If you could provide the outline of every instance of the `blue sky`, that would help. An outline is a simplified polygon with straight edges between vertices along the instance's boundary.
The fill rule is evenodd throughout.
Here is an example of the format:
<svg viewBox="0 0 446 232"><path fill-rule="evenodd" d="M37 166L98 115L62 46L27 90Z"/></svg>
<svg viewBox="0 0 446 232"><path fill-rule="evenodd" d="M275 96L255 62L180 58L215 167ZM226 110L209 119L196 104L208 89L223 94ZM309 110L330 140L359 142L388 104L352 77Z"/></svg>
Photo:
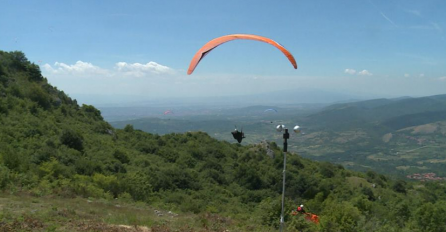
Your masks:
<svg viewBox="0 0 446 232"><path fill-rule="evenodd" d="M283 89L320 89L338 92L388 97L405 95L420 96L446 93L446 0L413 1L409 0L391 1L364 0L276 1L205 0L149 1L19 1L2 0L0 11L0 49L7 51L22 50L30 60L40 65L43 73L51 83L71 95L83 94L144 96L149 98L229 95L275 91ZM273 39L285 46L294 56L299 66L297 70L293 69L281 52L270 45L254 41L232 41L213 50L200 64L192 75L185 75L190 61L197 50L208 41L219 36L236 33L257 34Z"/></svg>

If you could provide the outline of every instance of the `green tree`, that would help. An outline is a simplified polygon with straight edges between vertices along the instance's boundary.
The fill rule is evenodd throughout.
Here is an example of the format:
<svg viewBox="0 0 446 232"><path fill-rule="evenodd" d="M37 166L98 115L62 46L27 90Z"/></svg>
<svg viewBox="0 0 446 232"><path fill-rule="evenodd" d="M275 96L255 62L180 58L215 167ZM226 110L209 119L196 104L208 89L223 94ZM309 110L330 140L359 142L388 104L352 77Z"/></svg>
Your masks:
<svg viewBox="0 0 446 232"><path fill-rule="evenodd" d="M35 64L28 64L27 67L28 79L31 81L41 81L43 80L43 76L41 75L41 71L39 66Z"/></svg>
<svg viewBox="0 0 446 232"><path fill-rule="evenodd" d="M129 193L135 200L147 200L151 195L152 191L152 187L150 179L148 176L141 172L133 172L126 174L122 181L121 180L123 187L124 191Z"/></svg>
<svg viewBox="0 0 446 232"><path fill-rule="evenodd" d="M329 163L325 162L324 162L320 164L320 172L324 177L329 178L333 177L335 174L335 166Z"/></svg>
<svg viewBox="0 0 446 232"><path fill-rule="evenodd" d="M362 187L361 189L361 193L365 195L366 197L367 195L368 200L373 201L375 200L375 197L373 192L370 188L366 187Z"/></svg>
<svg viewBox="0 0 446 232"><path fill-rule="evenodd" d="M2 165L0 165L0 189L4 189L8 184L11 180L10 179L10 170L6 167Z"/></svg>
<svg viewBox="0 0 446 232"><path fill-rule="evenodd" d="M129 124L125 126L124 131L126 132L131 133L135 130L134 129L133 125Z"/></svg>
<svg viewBox="0 0 446 232"><path fill-rule="evenodd" d="M11 67L17 71L26 71L26 67L29 62L24 53L20 51L13 51L15 52L10 52L9 54L12 59L12 63Z"/></svg>
<svg viewBox="0 0 446 232"><path fill-rule="evenodd" d="M62 164L59 163L55 158L51 158L50 161L41 163L38 169L38 173L40 177L48 180L53 181L58 179L67 178L71 177L73 173L67 167Z"/></svg>
<svg viewBox="0 0 446 232"><path fill-rule="evenodd" d="M100 110L96 109L94 106L90 105L84 105L86 104L82 105L81 109L87 113L87 115L88 115L98 120L103 120L103 116L102 118Z"/></svg>
<svg viewBox="0 0 446 232"><path fill-rule="evenodd" d="M0 157L2 162L8 169L16 171L19 171L19 169L22 163L21 154L16 151L15 151L5 144L0 144L0 148L1 146L2 148L0 151Z"/></svg>
<svg viewBox="0 0 446 232"><path fill-rule="evenodd" d="M391 210L392 214L392 220L402 229L409 220L410 219L412 210L410 208L408 202L404 201L401 201L397 203L396 204Z"/></svg>
<svg viewBox="0 0 446 232"><path fill-rule="evenodd" d="M406 182L402 180L400 180L396 181L392 186L392 189L397 192L406 194Z"/></svg>
<svg viewBox="0 0 446 232"><path fill-rule="evenodd" d="M5 71L4 65L3 67L0 63L0 84L1 84L6 87L6 85L8 81L6 74L6 69Z"/></svg>
<svg viewBox="0 0 446 232"><path fill-rule="evenodd" d="M321 220L321 231L328 232L336 232L340 231L347 232L356 232L361 230L358 226L363 218L361 212L349 202L345 201L341 202L336 202L332 201L326 205L321 217L320 222Z"/></svg>
<svg viewBox="0 0 446 232"><path fill-rule="evenodd" d="M49 109L51 105L50 102L50 97L41 87L36 84L33 84L30 89L29 92L29 98L34 101L38 103L38 105L45 109Z"/></svg>
<svg viewBox="0 0 446 232"><path fill-rule="evenodd" d="M422 205L416 210L414 215L415 219L416 225L421 231L440 232L446 231L446 202L440 201L434 204L429 202Z"/></svg>
<svg viewBox="0 0 446 232"><path fill-rule="evenodd" d="M80 151L83 151L84 147L83 146L83 138L81 134L72 130L68 130L70 129L63 131L63 132L60 138L61 143L65 145L70 148Z"/></svg>
<svg viewBox="0 0 446 232"><path fill-rule="evenodd" d="M118 149L114 151L113 156L113 157L121 162L121 163L126 164L130 162L130 160L128 156L123 150Z"/></svg>

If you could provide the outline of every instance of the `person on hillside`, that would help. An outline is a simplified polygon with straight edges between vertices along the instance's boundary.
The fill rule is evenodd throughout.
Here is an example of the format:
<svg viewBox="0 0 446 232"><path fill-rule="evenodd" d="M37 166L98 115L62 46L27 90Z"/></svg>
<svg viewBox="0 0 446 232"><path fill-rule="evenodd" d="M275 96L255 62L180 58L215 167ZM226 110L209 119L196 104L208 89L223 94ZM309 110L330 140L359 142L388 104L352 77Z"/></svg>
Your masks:
<svg viewBox="0 0 446 232"><path fill-rule="evenodd" d="M299 205L301 206L297 207L297 212L302 213L306 214L304 213L306 213L304 209L304 205Z"/></svg>

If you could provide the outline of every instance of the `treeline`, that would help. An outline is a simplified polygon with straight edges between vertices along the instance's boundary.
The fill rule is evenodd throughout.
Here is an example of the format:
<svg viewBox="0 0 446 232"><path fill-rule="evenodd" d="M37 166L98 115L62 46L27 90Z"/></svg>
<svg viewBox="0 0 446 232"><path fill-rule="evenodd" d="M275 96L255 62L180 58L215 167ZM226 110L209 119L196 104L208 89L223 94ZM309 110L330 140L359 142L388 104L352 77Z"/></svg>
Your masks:
<svg viewBox="0 0 446 232"><path fill-rule="evenodd" d="M100 111L89 105L80 106L63 92L50 85L40 72L39 66L28 61L22 52L0 52L0 190L11 193L24 192L37 196L54 195L65 197L77 196L110 199L117 198L130 201L140 201L166 209L185 212L218 214L236 220L242 230L255 231L259 228L277 228L279 224L283 160L281 149L274 143L243 146L215 140L203 132L192 132L160 136L136 130L130 125L121 130L114 129L102 119ZM414 184L388 178L375 172L359 173L346 170L341 166L328 163L318 163L291 154L287 157L286 216L288 231L446 231L446 186L434 183ZM321 223L317 225L306 221L302 217L290 215L291 210L303 202L309 212L319 214ZM273 156L266 155L269 148Z"/></svg>

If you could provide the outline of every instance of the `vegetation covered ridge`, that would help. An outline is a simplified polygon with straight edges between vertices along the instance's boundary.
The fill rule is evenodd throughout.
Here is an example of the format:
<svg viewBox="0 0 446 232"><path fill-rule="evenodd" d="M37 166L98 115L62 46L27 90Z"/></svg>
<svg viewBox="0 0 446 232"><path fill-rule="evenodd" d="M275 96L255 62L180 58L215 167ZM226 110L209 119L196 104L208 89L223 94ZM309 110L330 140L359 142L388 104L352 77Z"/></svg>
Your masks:
<svg viewBox="0 0 446 232"><path fill-rule="evenodd" d="M40 72L39 66L29 61L22 52L0 52L0 188L3 192L1 197L12 198L19 194L40 199L51 197L74 200L84 198L110 202L114 201L141 202L144 206L184 214L203 215L189 221L192 227L178 227L161 219L149 221L133 220L134 225L152 226L153 231L198 231L274 231L279 224L283 158L280 148L274 143L263 143L245 146L217 140L202 132L174 133L161 136L136 130L129 124L123 129L115 129L104 121L99 110L89 105L80 106L63 92L50 85ZM338 165L311 161L290 153L287 164L286 209L287 215L285 219L288 231L446 231L446 187L440 183L419 183L415 185L399 180L395 180L371 171L364 173L349 171ZM66 230L60 223L53 220L43 221L30 217L27 210L11 210L12 206L0 202L0 226L21 226L20 222L38 223L37 230ZM292 216L290 212L303 202L307 211L320 215L320 224L316 225L298 215ZM85 222L85 217L77 217L81 213L75 209L64 212L56 207L55 212L64 214L69 218ZM103 218L111 217L113 210L93 220L114 223ZM73 226L73 230L86 231L80 227ZM43 208L52 206L41 203Z"/></svg>

